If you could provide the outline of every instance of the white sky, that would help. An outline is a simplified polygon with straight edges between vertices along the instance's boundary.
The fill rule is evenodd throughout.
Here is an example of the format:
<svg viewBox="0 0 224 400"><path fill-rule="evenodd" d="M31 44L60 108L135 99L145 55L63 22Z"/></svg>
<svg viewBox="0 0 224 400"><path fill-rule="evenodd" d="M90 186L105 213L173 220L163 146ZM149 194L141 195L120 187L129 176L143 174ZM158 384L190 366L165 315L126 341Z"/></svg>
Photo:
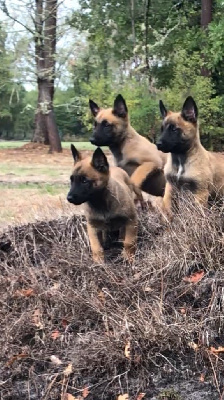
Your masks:
<svg viewBox="0 0 224 400"><path fill-rule="evenodd" d="M5 22L7 27L8 37L8 42L11 49L16 35L16 39L22 36L25 30L20 24L16 23L11 20L0 10L0 21ZM66 56L66 50L68 54L68 57L72 56L73 43L76 43L74 30L67 29L65 26L64 32L65 30L64 36L60 38L57 44L57 53L62 53ZM17 19L24 23L26 25L29 11L27 14L27 18L24 14L24 21L21 17L21 13L25 13L24 6L29 2L26 0L6 0L6 4L10 13ZM63 0L63 2L59 0L59 4L61 2L63 3L59 6L58 15L59 26L60 25L60 21L65 20L66 16L69 16L74 10L78 8L79 4L79 0ZM31 75L27 74L27 78L23 83L27 90L31 90L35 87L34 84L30 83L30 76ZM62 67L61 82L62 86L66 85L66 70ZM35 0L32 0L34 7L35 5Z"/></svg>

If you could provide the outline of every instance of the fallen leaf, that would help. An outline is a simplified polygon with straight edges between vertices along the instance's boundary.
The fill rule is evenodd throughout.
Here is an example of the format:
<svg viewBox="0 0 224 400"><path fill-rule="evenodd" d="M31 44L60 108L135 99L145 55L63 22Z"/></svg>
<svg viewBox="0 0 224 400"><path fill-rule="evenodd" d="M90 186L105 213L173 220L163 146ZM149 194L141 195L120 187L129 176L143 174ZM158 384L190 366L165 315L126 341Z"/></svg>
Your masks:
<svg viewBox="0 0 224 400"><path fill-rule="evenodd" d="M211 345L210 350L211 352L215 354L216 354L224 352L224 347L220 346L216 348L212 346Z"/></svg>
<svg viewBox="0 0 224 400"><path fill-rule="evenodd" d="M67 319L64 318L64 320L63 318L61 323L64 329L68 326L69 323Z"/></svg>
<svg viewBox="0 0 224 400"><path fill-rule="evenodd" d="M37 328L42 329L43 329L43 325L41 321L41 316L40 309L36 309L33 314L32 317L32 322Z"/></svg>
<svg viewBox="0 0 224 400"><path fill-rule="evenodd" d="M196 283L200 281L203 277L205 274L204 270L203 270L196 272L189 276L184 277L183 279L185 282L192 283Z"/></svg>
<svg viewBox="0 0 224 400"><path fill-rule="evenodd" d="M72 395L68 393L64 394L62 399L60 400L81 400L81 399L79 396L78 398L73 396L74 395Z"/></svg>
<svg viewBox="0 0 224 400"><path fill-rule="evenodd" d="M192 341L187 344L194 350L197 351L199 347L197 343L196 345L196 343Z"/></svg>
<svg viewBox="0 0 224 400"><path fill-rule="evenodd" d="M134 358L134 362L137 364L139 364L141 360L141 355L135 355Z"/></svg>
<svg viewBox="0 0 224 400"><path fill-rule="evenodd" d="M204 382L205 380L205 378L207 371L205 368L204 370L201 374L199 380L200 382Z"/></svg>
<svg viewBox="0 0 224 400"><path fill-rule="evenodd" d="M119 395L117 399L118 400L129 400L129 395L127 394L123 394L125 395Z"/></svg>
<svg viewBox="0 0 224 400"><path fill-rule="evenodd" d="M16 290L15 295L18 296L30 297L35 295L34 290L30 288L31 289L24 289Z"/></svg>
<svg viewBox="0 0 224 400"><path fill-rule="evenodd" d="M62 361L56 356L52 355L50 358L52 363L56 365L61 365L62 363Z"/></svg>
<svg viewBox="0 0 224 400"><path fill-rule="evenodd" d="M104 305L106 301L104 292L102 290L98 292L98 297L102 304Z"/></svg>
<svg viewBox="0 0 224 400"><path fill-rule="evenodd" d="M6 364L7 366L11 366L14 362L22 358L27 358L28 356L29 355L25 353L21 353L16 355L15 355L10 358L10 359Z"/></svg>
<svg viewBox="0 0 224 400"><path fill-rule="evenodd" d="M133 277L133 280L134 282L139 281L142 275L142 272L137 272L139 273L135 273Z"/></svg>
<svg viewBox="0 0 224 400"><path fill-rule="evenodd" d="M85 398L89 395L89 391L88 387L85 387L82 392L82 397Z"/></svg>
<svg viewBox="0 0 224 400"><path fill-rule="evenodd" d="M131 354L129 353L131 353L130 348L130 342L129 340L125 346L125 350L124 351L125 357L130 359L131 358Z"/></svg>
<svg viewBox="0 0 224 400"><path fill-rule="evenodd" d="M149 287L147 286L144 288L145 292L152 292L152 289Z"/></svg>
<svg viewBox="0 0 224 400"><path fill-rule="evenodd" d="M67 376L71 374L73 369L72 363L68 364L68 365L63 372L63 374Z"/></svg>
<svg viewBox="0 0 224 400"><path fill-rule="evenodd" d="M54 341L55 340L60 337L61 333L60 335L60 332L57 330L56 330L51 333L51 337Z"/></svg>
<svg viewBox="0 0 224 400"><path fill-rule="evenodd" d="M146 393L139 393L139 394L136 399L137 400L141 400L145 397Z"/></svg>
<svg viewBox="0 0 224 400"><path fill-rule="evenodd" d="M57 290L59 289L60 285L60 283L58 282L54 282L54 283L51 289L56 291Z"/></svg>

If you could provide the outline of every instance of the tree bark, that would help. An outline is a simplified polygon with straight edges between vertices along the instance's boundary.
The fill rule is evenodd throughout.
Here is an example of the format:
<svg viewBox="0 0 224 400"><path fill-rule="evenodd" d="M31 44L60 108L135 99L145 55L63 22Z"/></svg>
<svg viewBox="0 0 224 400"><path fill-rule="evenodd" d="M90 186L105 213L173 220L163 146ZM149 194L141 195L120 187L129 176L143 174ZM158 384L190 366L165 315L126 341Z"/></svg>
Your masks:
<svg viewBox="0 0 224 400"><path fill-rule="evenodd" d="M42 110L42 106L44 103L44 82L42 77L44 69L44 46L43 27L44 21L43 23L43 18L44 0L35 0L35 34L34 38L35 44L35 49L36 71L37 75L38 95L37 107L35 115L35 129L33 138L33 142L43 143L47 145L49 144L49 141L44 112L43 114Z"/></svg>
<svg viewBox="0 0 224 400"><path fill-rule="evenodd" d="M206 31L210 22L212 21L212 0L201 0L201 28ZM201 70L201 72L202 76L209 77L211 74L210 70L207 67L203 66ZM204 55L202 52L202 57L204 60Z"/></svg>
<svg viewBox="0 0 224 400"><path fill-rule="evenodd" d="M134 62L135 68L136 68L138 64L136 55L134 54L136 45L136 40L135 23L135 0L131 0L131 23L132 29L133 45Z"/></svg>
<svg viewBox="0 0 224 400"><path fill-rule="evenodd" d="M149 13L151 2L150 0L146 0L145 9L145 61L146 69L148 76L149 89L151 86L151 78L149 62L149 53L148 49L149 39Z"/></svg>
<svg viewBox="0 0 224 400"><path fill-rule="evenodd" d="M205 29L209 26L208 25L212 20L212 0L202 0L201 3L201 27Z"/></svg>
<svg viewBox="0 0 224 400"><path fill-rule="evenodd" d="M50 144L50 150L60 152L62 151L61 143L57 127L53 110L55 71L56 37L58 0L30 0L28 4L33 6L34 1L35 3L35 15L30 17L34 23L34 30L17 18L10 14L5 1L1 0L1 9L8 17L22 26L30 33L32 34L35 44L35 56L38 92L37 110L35 116L35 130L33 138L33 142L39 142L47 144Z"/></svg>
<svg viewBox="0 0 224 400"><path fill-rule="evenodd" d="M50 152L61 152L62 150L60 138L56 123L53 107L54 92L55 70L56 38L57 6L57 0L36 0L35 28L36 32L35 41L35 52L37 71L38 95L38 100L37 109L35 117L35 129L33 141L37 142L41 142L46 144L50 144Z"/></svg>

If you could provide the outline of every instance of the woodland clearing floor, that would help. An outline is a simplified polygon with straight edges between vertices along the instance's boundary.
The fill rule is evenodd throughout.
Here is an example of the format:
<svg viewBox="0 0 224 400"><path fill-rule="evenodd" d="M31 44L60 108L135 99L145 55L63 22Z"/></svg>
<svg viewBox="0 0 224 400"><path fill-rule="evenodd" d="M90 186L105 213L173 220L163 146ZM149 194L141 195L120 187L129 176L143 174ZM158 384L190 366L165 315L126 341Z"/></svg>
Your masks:
<svg viewBox="0 0 224 400"><path fill-rule="evenodd" d="M0 148L0 191L1 195L0 212L0 230L4 230L6 226L30 222L42 219L59 217L63 215L71 216L72 214L82 212L83 208L69 205L66 200L66 196L69 189L69 179L73 166L73 161L70 149L63 149L63 153L59 154L48 154L48 146L32 143L28 143L18 148ZM81 153L88 156L93 151L86 150Z"/></svg>

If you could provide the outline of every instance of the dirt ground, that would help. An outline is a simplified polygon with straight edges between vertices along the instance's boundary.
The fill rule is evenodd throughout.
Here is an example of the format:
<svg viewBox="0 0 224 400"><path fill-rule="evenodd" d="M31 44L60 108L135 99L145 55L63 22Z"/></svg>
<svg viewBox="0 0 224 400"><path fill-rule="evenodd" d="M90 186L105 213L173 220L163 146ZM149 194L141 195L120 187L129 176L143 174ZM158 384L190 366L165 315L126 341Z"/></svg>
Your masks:
<svg viewBox="0 0 224 400"><path fill-rule="evenodd" d="M59 154L48 154L48 146L32 143L28 143L21 147L13 149L0 149L0 190L1 194L0 213L0 230L5 229L8 225L12 225L35 221L42 218L53 218L82 212L83 207L75 207L68 204L66 197L69 187L69 179L73 166L73 162L71 153L69 149L63 149L63 153ZM92 151L83 151L83 155L89 155ZM109 158L111 162L111 156Z"/></svg>

